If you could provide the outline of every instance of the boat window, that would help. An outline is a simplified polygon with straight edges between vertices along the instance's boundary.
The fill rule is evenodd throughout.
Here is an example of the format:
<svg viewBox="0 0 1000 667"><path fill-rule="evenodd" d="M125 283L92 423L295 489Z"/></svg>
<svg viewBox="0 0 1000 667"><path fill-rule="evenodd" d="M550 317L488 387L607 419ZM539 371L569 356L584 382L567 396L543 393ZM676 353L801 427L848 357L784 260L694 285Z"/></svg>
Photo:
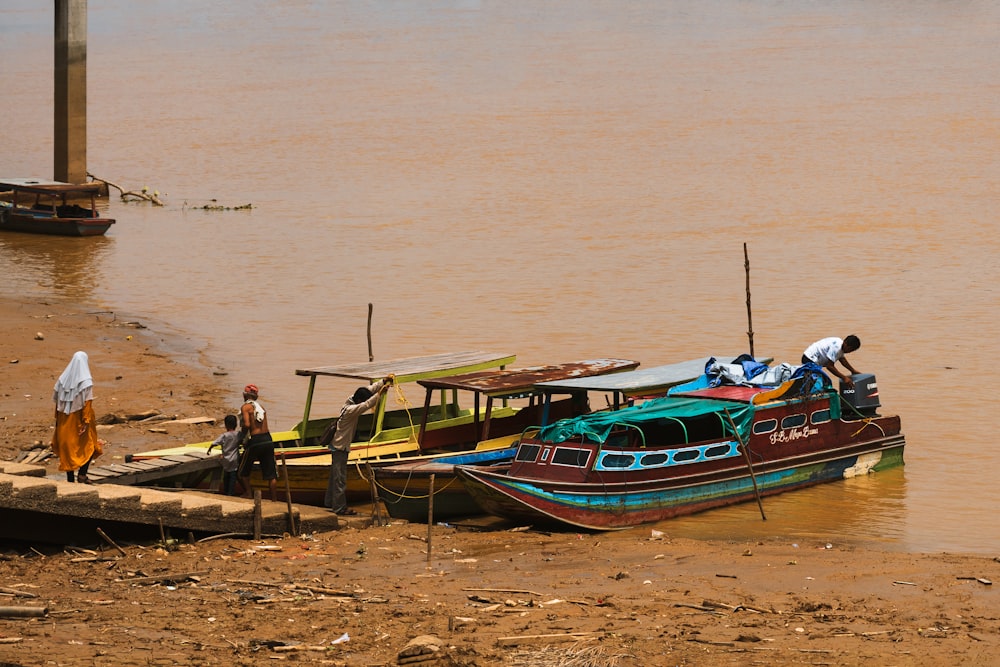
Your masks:
<svg viewBox="0 0 1000 667"><path fill-rule="evenodd" d="M515 458L517 461L530 462L534 462L537 458L541 447L538 445L526 445L522 444L518 449Z"/></svg>
<svg viewBox="0 0 1000 667"><path fill-rule="evenodd" d="M630 433L634 434L634 431L617 430L611 433L604 444L608 447L626 447L632 444L629 439ZM584 442L594 444L600 444L585 436L584 437Z"/></svg>
<svg viewBox="0 0 1000 667"><path fill-rule="evenodd" d="M782 418L781 425L782 429L786 429L799 427L805 424L807 419L805 414L796 414Z"/></svg>
<svg viewBox="0 0 1000 667"><path fill-rule="evenodd" d="M683 419L687 430L687 442L700 442L716 440L717 441L727 437L726 432L723 426L725 419L718 414L712 413Z"/></svg>
<svg viewBox="0 0 1000 667"><path fill-rule="evenodd" d="M704 454L706 458L712 458L729 455L730 447L727 443L706 448Z"/></svg>
<svg viewBox="0 0 1000 667"><path fill-rule="evenodd" d="M775 431L777 428L777 419L767 419L753 424L752 432L757 435L769 433Z"/></svg>
<svg viewBox="0 0 1000 667"><path fill-rule="evenodd" d="M551 448L546 447L543 451L542 453L541 460L543 462L547 462L549 458L549 456L551 452Z"/></svg>
<svg viewBox="0 0 1000 667"><path fill-rule="evenodd" d="M634 463L636 458L632 455L616 454L606 454L602 460L602 465L606 468L630 468Z"/></svg>
<svg viewBox="0 0 1000 667"><path fill-rule="evenodd" d="M646 443L661 445L677 445L689 442L689 434L685 422L676 418L668 417L654 420L642 425L641 429Z"/></svg>
<svg viewBox="0 0 1000 667"><path fill-rule="evenodd" d="M679 463L688 462L699 458L701 452L697 449L685 449L676 451L673 456L674 463Z"/></svg>
<svg viewBox="0 0 1000 667"><path fill-rule="evenodd" d="M640 466L647 467L659 466L668 462L669 456L665 453L656 453L654 454L645 454L640 460Z"/></svg>
<svg viewBox="0 0 1000 667"><path fill-rule="evenodd" d="M554 464L581 467L586 465L590 456L590 450L564 447L557 447L551 461Z"/></svg>
<svg viewBox="0 0 1000 667"><path fill-rule="evenodd" d="M819 424L829 422L831 419L830 412L829 408L824 410L820 410L812 413L811 418L811 422L814 424Z"/></svg>

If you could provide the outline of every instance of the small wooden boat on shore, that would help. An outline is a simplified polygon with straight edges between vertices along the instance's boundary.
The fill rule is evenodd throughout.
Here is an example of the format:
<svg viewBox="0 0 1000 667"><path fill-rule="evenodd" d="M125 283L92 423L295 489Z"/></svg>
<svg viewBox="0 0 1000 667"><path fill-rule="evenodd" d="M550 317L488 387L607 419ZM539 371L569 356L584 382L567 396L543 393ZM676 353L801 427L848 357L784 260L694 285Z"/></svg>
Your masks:
<svg viewBox="0 0 1000 667"><path fill-rule="evenodd" d="M27 233L78 237L87 236L99 236L104 234L116 220L100 216L95 201L102 190L99 183L73 184L37 179L2 179L0 183L0 191L3 195L0 205L0 229ZM89 208L76 202L82 201L89 201Z"/></svg>
<svg viewBox="0 0 1000 667"><path fill-rule="evenodd" d="M669 395L616 411L591 414L551 424L532 437L522 437L512 463L493 467L457 465L454 470L475 500L488 513L522 522L595 530L621 529L876 471L902 465L905 442L898 415L880 416L877 384L873 375L854 376L854 387L836 391L817 365L794 367L792 377L760 383L725 384L708 375L670 390Z"/></svg>
<svg viewBox="0 0 1000 667"><path fill-rule="evenodd" d="M279 460L322 457L329 463L329 450L319 443L322 435L338 416L314 417L313 410L318 397L317 380L346 381L370 384L391 374L395 375L396 383L391 392L384 393L373 411L361 416L352 446L352 456L375 460L383 458L395 460L420 454L417 429L427 414L426 427L428 431L460 432L484 417L447 401L431 407L427 413L403 405L390 409L390 393L400 396L418 380L489 369L504 368L517 358L512 354L476 351L421 356L376 362L365 362L314 367L296 370L297 375L308 379L302 420L287 430L271 432ZM211 440L128 455L127 462L142 461L206 453L211 444ZM219 488L221 481L221 468L209 479L180 478L164 481L172 485ZM335 401L339 406L350 391L340 386Z"/></svg>
<svg viewBox="0 0 1000 667"><path fill-rule="evenodd" d="M319 444L323 432L339 417L335 416L314 417L313 412L318 395L317 380L347 380L368 385L391 374L395 375L395 395L401 395L418 380L495 368L504 368L516 359L516 355L485 352L466 352L422 356L375 362L365 362L298 369L295 374L308 379L302 420L287 430L270 432L278 454L290 459L328 453L328 448ZM417 430L425 415L424 411L404 406L390 408L389 392L382 395L374 410L360 417L352 449L360 455L373 458L418 455ZM461 429L483 418L452 403L444 403L430 407L426 421L428 431ZM192 450L206 451L212 442L207 441L135 454L132 458L139 460L184 454ZM338 407L350 391L340 388L336 400Z"/></svg>

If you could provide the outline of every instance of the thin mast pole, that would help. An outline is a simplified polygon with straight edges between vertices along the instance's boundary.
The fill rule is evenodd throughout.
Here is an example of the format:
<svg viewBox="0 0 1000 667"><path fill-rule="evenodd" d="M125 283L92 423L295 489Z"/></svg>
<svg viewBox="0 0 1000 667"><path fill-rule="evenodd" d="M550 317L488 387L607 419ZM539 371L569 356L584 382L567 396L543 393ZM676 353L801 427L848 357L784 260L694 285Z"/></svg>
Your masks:
<svg viewBox="0 0 1000 667"><path fill-rule="evenodd" d="M367 334L369 361L371 363L374 359L372 341L372 324L373 304L369 302L368 307Z"/></svg>
<svg viewBox="0 0 1000 667"><path fill-rule="evenodd" d="M751 294L750 287L750 265L748 255L747 245L744 241L743 247L744 251L746 283L746 300L748 324L748 329L747 333L749 341L749 350L751 357L755 358L754 349L754 336L752 324Z"/></svg>
<svg viewBox="0 0 1000 667"><path fill-rule="evenodd" d="M727 407L724 411L744 456L752 483L755 497L758 505L762 520L767 520L762 504L761 495L757 483L756 476L754 472L749 454L748 448L741 435Z"/></svg>

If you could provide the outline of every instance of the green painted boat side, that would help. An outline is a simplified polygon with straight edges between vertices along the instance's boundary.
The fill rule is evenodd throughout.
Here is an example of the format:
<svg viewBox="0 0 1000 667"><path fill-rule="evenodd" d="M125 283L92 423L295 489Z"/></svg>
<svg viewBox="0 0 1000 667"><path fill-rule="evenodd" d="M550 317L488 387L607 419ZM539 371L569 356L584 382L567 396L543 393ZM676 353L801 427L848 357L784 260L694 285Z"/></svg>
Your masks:
<svg viewBox="0 0 1000 667"><path fill-rule="evenodd" d="M326 449L318 446L318 440L329 424L336 420L335 416L313 419L309 418L317 377L349 378L364 382L372 382L393 373L399 386L423 379L429 379L493 368L502 368L516 359L516 355L505 353L469 352L414 357L382 362L328 366L296 370L297 375L309 377L310 381L305 408L305 420L297 423L289 430L271 432L277 454L292 458L325 453ZM386 411L387 396L383 395L374 414L365 414L359 421L357 432L369 436L355 441L351 448L361 450L372 445L384 445L398 448L401 443L413 442L412 452L420 449L416 446L417 434L424 412L422 407ZM434 405L428 415L428 429L433 431L472 423L476 416L471 409L462 409L456 404ZM211 440L133 454L130 459L142 460L184 453L191 450L207 451ZM379 456L379 452L373 450L372 455Z"/></svg>

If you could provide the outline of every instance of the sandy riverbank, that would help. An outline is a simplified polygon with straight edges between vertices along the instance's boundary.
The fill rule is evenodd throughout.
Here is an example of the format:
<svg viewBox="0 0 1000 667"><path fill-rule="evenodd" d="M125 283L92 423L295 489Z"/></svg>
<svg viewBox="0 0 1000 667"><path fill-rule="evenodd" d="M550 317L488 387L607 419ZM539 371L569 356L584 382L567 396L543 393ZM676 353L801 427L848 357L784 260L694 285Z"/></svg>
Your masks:
<svg viewBox="0 0 1000 667"><path fill-rule="evenodd" d="M220 539L165 551L153 545L123 545L125 554L93 544L94 554L0 543L0 606L46 607L47 618L0 619L0 662L18 665L141 665L160 664L251 665L269 658L311 664L396 665L399 652L416 635L436 635L453 665L989 665L1000 655L1000 562L990 556L897 553L833 542L795 545L780 535L755 543L703 542L671 538L669 523L612 534L545 533L498 524L487 532L434 526L428 562L426 526L403 524L370 528L359 522L336 532L270 540L265 544ZM4 369L0 403L0 457L7 459L50 438L53 383L77 348L88 351L94 376L96 414L129 415L153 410L180 417L221 417L239 404L239 379L201 365L195 354L186 359L164 351L176 347L140 318L61 303L0 299L0 360ZM218 426L182 426L163 434L129 421L102 430L110 461L131 452L214 436Z"/></svg>
<svg viewBox="0 0 1000 667"><path fill-rule="evenodd" d="M225 413L237 411L241 399L240 388L220 369L208 369L201 365L196 349L182 355L167 351L181 347L139 316L56 301L0 299L0 317L3 321L0 351L4 380L0 400L0 458L14 459L18 452L49 443L53 422L52 386L76 350L87 351L94 380L95 411L99 418L115 415L123 422L100 427L100 436L109 443L101 463L122 459L124 454L214 437L217 425L171 426L167 433L150 430L152 425L128 421L123 418L153 411L181 418L210 416L220 423Z"/></svg>

